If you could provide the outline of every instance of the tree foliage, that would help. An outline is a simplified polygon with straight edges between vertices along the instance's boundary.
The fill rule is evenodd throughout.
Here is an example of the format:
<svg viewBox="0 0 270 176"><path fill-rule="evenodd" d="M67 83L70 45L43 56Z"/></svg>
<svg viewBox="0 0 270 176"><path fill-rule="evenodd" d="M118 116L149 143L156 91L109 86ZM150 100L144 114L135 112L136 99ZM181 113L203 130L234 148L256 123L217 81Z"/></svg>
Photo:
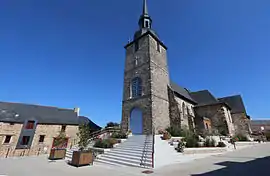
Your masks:
<svg viewBox="0 0 270 176"><path fill-rule="evenodd" d="M84 125L80 125L79 128L79 132L77 134L78 138L79 136L79 140L78 144L81 151L82 150L86 149L86 148L90 141L90 135L92 131L89 125L87 124L82 124Z"/></svg>
<svg viewBox="0 0 270 176"><path fill-rule="evenodd" d="M105 128L110 127L119 127L121 125L118 123L112 122L108 122Z"/></svg>

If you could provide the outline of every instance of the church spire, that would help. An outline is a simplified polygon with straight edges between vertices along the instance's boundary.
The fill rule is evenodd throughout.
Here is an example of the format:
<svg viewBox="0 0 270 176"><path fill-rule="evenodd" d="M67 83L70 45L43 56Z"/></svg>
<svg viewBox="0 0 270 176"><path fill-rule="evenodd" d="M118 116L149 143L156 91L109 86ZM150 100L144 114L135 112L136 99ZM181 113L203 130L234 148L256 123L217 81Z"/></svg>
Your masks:
<svg viewBox="0 0 270 176"><path fill-rule="evenodd" d="M140 29L147 28L149 28L150 30L151 26L152 20L148 14L147 0L144 0L143 3L143 12L141 16L140 15L139 24Z"/></svg>
<svg viewBox="0 0 270 176"><path fill-rule="evenodd" d="M148 15L147 1L148 0L144 0L143 9L143 15L145 15L143 16Z"/></svg>

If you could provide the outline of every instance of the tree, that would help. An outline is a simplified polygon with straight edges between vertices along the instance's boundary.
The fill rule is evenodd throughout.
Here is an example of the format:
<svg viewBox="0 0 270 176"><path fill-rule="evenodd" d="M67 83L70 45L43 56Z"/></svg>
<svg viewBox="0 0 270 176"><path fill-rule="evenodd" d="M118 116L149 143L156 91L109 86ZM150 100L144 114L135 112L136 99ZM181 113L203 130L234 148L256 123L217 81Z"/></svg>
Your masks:
<svg viewBox="0 0 270 176"><path fill-rule="evenodd" d="M110 122L108 123L107 124L105 128L112 127L119 127L120 126L119 123Z"/></svg>
<svg viewBox="0 0 270 176"><path fill-rule="evenodd" d="M62 149L67 147L67 138L65 132L63 132L61 131L58 136L54 138L53 147L53 148Z"/></svg>
<svg viewBox="0 0 270 176"><path fill-rule="evenodd" d="M86 148L88 145L90 141L90 135L92 131L89 125L87 124L83 124L79 126L79 133L78 131L77 135L79 138L79 143L78 141L79 148L81 151L85 149L86 149Z"/></svg>

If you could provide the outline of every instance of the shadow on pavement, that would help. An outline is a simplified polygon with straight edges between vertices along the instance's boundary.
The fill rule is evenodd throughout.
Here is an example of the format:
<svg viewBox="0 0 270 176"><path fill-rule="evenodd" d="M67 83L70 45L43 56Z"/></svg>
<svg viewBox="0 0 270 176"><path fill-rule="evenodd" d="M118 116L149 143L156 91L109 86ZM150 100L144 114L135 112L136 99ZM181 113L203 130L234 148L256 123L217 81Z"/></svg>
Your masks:
<svg viewBox="0 0 270 176"><path fill-rule="evenodd" d="M256 175L258 176L265 175L269 175L269 169L270 157L265 157L263 158L259 158L251 161L243 162L233 162L229 161L218 163L215 164L218 165L225 166L227 167L223 168L209 172L201 174L194 174L191 176L229 176L233 175L246 174L243 176L252 176Z"/></svg>

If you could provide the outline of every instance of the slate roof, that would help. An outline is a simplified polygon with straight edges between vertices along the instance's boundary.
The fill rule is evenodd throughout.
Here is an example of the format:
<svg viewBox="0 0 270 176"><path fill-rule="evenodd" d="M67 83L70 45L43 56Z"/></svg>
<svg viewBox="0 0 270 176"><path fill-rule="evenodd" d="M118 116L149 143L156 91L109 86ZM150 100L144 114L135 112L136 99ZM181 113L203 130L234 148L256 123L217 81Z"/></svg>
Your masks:
<svg viewBox="0 0 270 176"><path fill-rule="evenodd" d="M188 90L179 86L175 83L171 81L170 80L170 85L174 92L175 92L181 97L179 98L183 98L195 104L197 103L190 95Z"/></svg>
<svg viewBox="0 0 270 176"><path fill-rule="evenodd" d="M246 115L246 111L241 95L236 95L234 96L230 96L217 99L219 100L219 101L227 103L231 108L231 113L245 113Z"/></svg>
<svg viewBox="0 0 270 176"><path fill-rule="evenodd" d="M190 96L196 101L197 101L199 107L200 106L214 104L216 104L220 102L207 90L202 90L200 91L194 92L190 92Z"/></svg>
<svg viewBox="0 0 270 176"><path fill-rule="evenodd" d="M65 109L54 107L36 105L32 105L28 104L18 103L0 102L0 122L6 122L23 123L27 120L36 120L41 124L56 124L73 125L77 125L85 121L85 119L81 119L77 117L77 113L75 113L73 109Z"/></svg>

